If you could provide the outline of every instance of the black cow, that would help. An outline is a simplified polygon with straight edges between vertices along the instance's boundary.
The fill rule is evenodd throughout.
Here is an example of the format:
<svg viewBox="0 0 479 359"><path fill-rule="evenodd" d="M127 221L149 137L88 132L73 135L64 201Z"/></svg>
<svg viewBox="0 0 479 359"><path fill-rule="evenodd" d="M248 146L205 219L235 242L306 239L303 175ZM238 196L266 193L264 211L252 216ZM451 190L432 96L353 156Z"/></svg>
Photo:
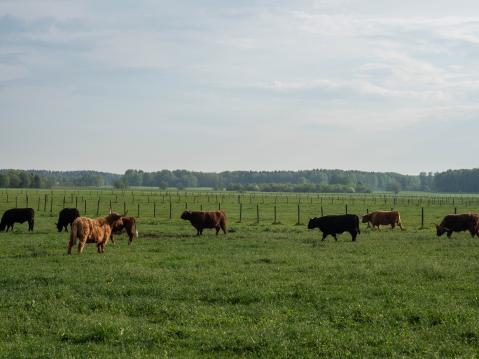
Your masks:
<svg viewBox="0 0 479 359"><path fill-rule="evenodd" d="M479 236L479 215L472 213L466 213L462 214L454 214L446 215L438 226L436 224L437 236L440 236L447 232L447 237L450 238L453 232L469 231L473 238L476 234Z"/></svg>
<svg viewBox="0 0 479 359"><path fill-rule="evenodd" d="M343 215L330 215L317 218L317 217L309 219L308 228L309 229L319 228L323 235L322 240L323 240L328 236L326 235L331 235L337 240L336 234L345 232L349 232L352 237L352 241L355 241L357 234L360 234L359 219L357 215L349 214Z"/></svg>
<svg viewBox="0 0 479 359"><path fill-rule="evenodd" d="M29 227L28 230L33 232L34 226L34 210L31 208L15 208L7 210L3 215L0 224L0 231L4 231L6 227L6 233L9 229L13 230L14 223L21 223L28 222Z"/></svg>
<svg viewBox="0 0 479 359"><path fill-rule="evenodd" d="M68 225L72 226L73 221L78 217L80 217L79 209L75 208L64 208L59 212L59 216L58 221L56 224L58 231L58 232L62 232L63 228L67 233L68 231L67 229Z"/></svg>

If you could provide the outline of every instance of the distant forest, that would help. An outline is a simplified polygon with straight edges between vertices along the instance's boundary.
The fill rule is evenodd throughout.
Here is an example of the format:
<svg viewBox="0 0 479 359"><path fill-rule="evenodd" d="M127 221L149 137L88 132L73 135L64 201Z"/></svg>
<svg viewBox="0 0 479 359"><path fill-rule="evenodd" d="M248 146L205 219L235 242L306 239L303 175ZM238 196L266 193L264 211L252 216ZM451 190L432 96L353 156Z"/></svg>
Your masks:
<svg viewBox="0 0 479 359"><path fill-rule="evenodd" d="M418 176L406 175L389 172L385 173L348 170L333 170L319 169L299 171L228 171L217 173L198 172L183 170L148 172L137 170L127 170L124 175L92 171L71 171L17 170L5 169L0 171L0 188L41 188L64 187L97 187L112 186L116 188L141 187L155 187L160 189L175 188L180 189L200 187L212 188L218 190L282 192L336 192L351 193L356 192L365 193L375 191L388 191L392 192L407 191L421 191L479 193L479 168L477 169L451 170L434 174L422 172Z"/></svg>

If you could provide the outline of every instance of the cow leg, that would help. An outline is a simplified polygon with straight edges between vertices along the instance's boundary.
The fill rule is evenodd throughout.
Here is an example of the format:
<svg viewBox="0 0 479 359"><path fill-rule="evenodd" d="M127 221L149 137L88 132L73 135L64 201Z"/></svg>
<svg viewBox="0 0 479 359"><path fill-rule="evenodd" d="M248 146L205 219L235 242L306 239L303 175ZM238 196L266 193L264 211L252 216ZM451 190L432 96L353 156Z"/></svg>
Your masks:
<svg viewBox="0 0 479 359"><path fill-rule="evenodd" d="M115 244L115 242L112 234L110 237L110 239L113 245Z"/></svg>
<svg viewBox="0 0 479 359"><path fill-rule="evenodd" d="M357 233L356 231L354 231L350 232L350 233L352 237L352 240L353 242L356 241Z"/></svg>
<svg viewBox="0 0 479 359"><path fill-rule="evenodd" d="M81 254L85 246L87 239L88 238L84 237L80 239L78 246L78 254Z"/></svg>
<svg viewBox="0 0 479 359"><path fill-rule="evenodd" d="M322 241L324 241L328 234L327 233L323 233L322 236Z"/></svg>
<svg viewBox="0 0 479 359"><path fill-rule="evenodd" d="M334 237L335 241L337 241L337 234L336 233L331 235Z"/></svg>
<svg viewBox="0 0 479 359"><path fill-rule="evenodd" d="M201 234L201 229L198 225L198 227L194 227L197 231L197 236L200 236Z"/></svg>
<svg viewBox="0 0 479 359"><path fill-rule="evenodd" d="M391 229L394 229L395 227L395 223L392 223L391 225Z"/></svg>
<svg viewBox="0 0 479 359"><path fill-rule="evenodd" d="M216 236L217 236L220 230L220 226L216 226L215 228L216 232Z"/></svg>
<svg viewBox="0 0 479 359"><path fill-rule="evenodd" d="M447 234L447 236L450 240L452 233L452 231L448 231Z"/></svg>
<svg viewBox="0 0 479 359"><path fill-rule="evenodd" d="M68 243L67 252L68 255L71 255L71 250L73 246L73 241L71 238Z"/></svg>

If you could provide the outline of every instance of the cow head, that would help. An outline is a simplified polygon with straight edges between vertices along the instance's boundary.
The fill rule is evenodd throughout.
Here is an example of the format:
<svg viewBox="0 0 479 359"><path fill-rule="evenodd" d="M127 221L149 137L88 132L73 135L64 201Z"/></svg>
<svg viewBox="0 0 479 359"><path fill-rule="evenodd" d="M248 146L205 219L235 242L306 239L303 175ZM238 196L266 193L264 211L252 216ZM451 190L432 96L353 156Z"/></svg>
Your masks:
<svg viewBox="0 0 479 359"><path fill-rule="evenodd" d="M310 218L308 224L308 229L312 229L316 228L316 223L315 223L317 218Z"/></svg>
<svg viewBox="0 0 479 359"><path fill-rule="evenodd" d="M3 220L0 224L0 231L4 231L6 227L6 224Z"/></svg>
<svg viewBox="0 0 479 359"><path fill-rule="evenodd" d="M62 232L63 228L64 227L59 224L59 223L55 223L56 226L58 230L58 232Z"/></svg>
<svg viewBox="0 0 479 359"><path fill-rule="evenodd" d="M362 223L366 223L370 221L370 217L372 217L368 214L365 215L361 217L362 219Z"/></svg>
<svg viewBox="0 0 479 359"><path fill-rule="evenodd" d="M187 210L186 210L181 214L180 218L184 220L189 220L191 217L191 212Z"/></svg>
<svg viewBox="0 0 479 359"><path fill-rule="evenodd" d="M109 215L105 217L105 219L108 224L112 229L115 228L123 226L122 215L118 214L120 213L112 212L110 209L110 213Z"/></svg>
<svg viewBox="0 0 479 359"><path fill-rule="evenodd" d="M444 233L450 231L447 228L441 225L437 225L436 223L435 227L436 225L436 232L438 237L442 236Z"/></svg>

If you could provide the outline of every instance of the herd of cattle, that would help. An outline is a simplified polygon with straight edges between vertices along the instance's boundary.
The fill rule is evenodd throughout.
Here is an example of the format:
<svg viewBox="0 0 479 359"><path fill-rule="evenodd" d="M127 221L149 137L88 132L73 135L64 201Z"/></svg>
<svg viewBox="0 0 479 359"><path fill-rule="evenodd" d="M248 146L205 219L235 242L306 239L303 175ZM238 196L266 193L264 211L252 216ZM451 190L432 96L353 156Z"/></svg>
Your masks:
<svg viewBox="0 0 479 359"><path fill-rule="evenodd" d="M121 215L110 210L109 216L93 219L81 216L77 208L65 208L60 211L57 226L58 232L68 231L68 224L71 228L67 252L69 255L78 238L78 254L82 252L87 243L96 243L98 253L103 253L105 246L110 239L114 243L113 235L120 234L125 231L128 236L130 245L135 237L139 237L136 228L136 219L125 214ZM322 233L322 241L330 234L337 240L337 235L349 231L353 242L360 233L359 216L352 214L330 215L309 219L308 229L318 228ZM205 228L215 229L217 236L220 230L227 234L227 220L224 211L191 211L185 210L179 218L189 221L196 230L198 236L203 234ZM479 236L479 214L471 213L446 215L436 229L437 237L446 233L449 239L453 232L469 231L472 237ZM13 208L4 212L0 224L0 231L13 229L15 223L23 223L28 222L28 231L34 231L34 210L30 208ZM390 225L393 230L397 224L403 231L399 211L375 211L362 216L362 222L379 229L381 225Z"/></svg>

